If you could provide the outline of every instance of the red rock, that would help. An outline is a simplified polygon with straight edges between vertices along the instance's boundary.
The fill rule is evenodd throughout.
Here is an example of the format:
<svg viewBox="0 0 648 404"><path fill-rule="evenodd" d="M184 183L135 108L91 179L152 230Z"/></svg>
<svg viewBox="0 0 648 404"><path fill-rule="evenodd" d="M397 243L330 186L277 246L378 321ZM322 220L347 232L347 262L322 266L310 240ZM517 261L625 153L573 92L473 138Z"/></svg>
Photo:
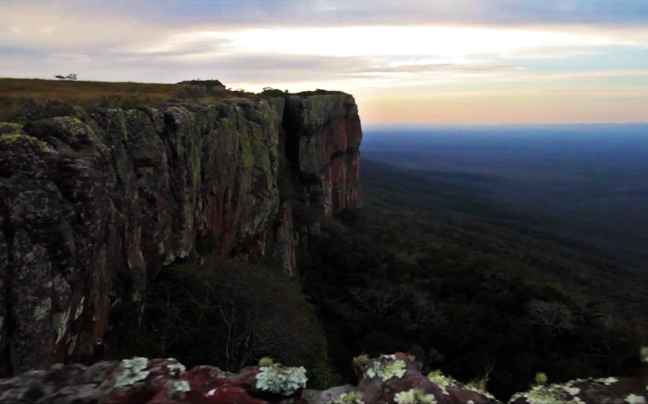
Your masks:
<svg viewBox="0 0 648 404"><path fill-rule="evenodd" d="M283 98L254 102L240 98L209 106L188 105L163 109L101 109L90 111L55 102L35 105L30 124L0 135L0 173L0 221L3 230L0 240L0 356L14 362L0 364L0 376L61 362L90 362L106 353L116 353L121 342L121 330L111 323L115 310L130 310L120 315L136 328L147 289L165 266L177 259L198 260L197 244L209 246L219 255L251 259L268 254L290 275L296 268L291 206L281 206L277 185L280 131L284 125L288 140L313 138L317 144L312 154L314 169L303 178L314 203L329 215L360 202L358 149L362 135L354 98L343 93L330 96L294 97L311 107L299 109L301 103L285 103ZM303 122L310 113L318 122ZM274 251L267 250L268 240L273 240ZM309 156L294 155L300 163Z"/></svg>

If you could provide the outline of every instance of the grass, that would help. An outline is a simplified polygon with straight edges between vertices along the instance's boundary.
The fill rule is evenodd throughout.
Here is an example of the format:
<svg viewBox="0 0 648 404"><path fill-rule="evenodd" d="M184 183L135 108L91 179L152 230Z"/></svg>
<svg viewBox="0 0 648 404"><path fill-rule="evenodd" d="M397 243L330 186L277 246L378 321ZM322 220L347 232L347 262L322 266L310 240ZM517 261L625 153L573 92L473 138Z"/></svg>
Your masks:
<svg viewBox="0 0 648 404"><path fill-rule="evenodd" d="M79 81L66 81L35 79L22 79L0 78L0 121L9 121L23 99L30 98L36 101L55 100L82 107L113 107L161 106L181 102L189 102L208 103L223 99L241 97L252 98L256 95L239 91L221 90L207 87L188 84L172 84L150 83L117 82Z"/></svg>
<svg viewBox="0 0 648 404"><path fill-rule="evenodd" d="M485 374L482 376L472 380L465 385L469 388L473 388L487 393L487 384L490 378L490 375L494 368L494 365L490 364L485 368Z"/></svg>

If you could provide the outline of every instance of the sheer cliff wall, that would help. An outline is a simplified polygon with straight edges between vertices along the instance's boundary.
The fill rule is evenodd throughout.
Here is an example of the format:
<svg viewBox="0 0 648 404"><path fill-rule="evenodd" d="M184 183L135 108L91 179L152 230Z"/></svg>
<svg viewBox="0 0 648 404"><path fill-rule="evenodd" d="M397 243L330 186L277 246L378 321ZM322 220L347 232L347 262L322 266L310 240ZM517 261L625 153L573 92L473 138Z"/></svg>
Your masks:
<svg viewBox="0 0 648 404"><path fill-rule="evenodd" d="M290 274L295 267L291 205L281 198L278 185L280 160L284 154L298 182L293 184L295 194L311 207L322 210L329 216L342 208L359 204L361 196L359 178L361 129L356 104L350 95L340 93L257 100L229 99L210 106L187 104L167 108L107 109L86 110L68 106L45 109L24 124L0 124L0 346L0 376L63 361L89 361L100 356L118 335L112 314L122 306L135 307L134 313L140 313L147 288L165 266L179 260L199 260L206 254L270 259Z"/></svg>

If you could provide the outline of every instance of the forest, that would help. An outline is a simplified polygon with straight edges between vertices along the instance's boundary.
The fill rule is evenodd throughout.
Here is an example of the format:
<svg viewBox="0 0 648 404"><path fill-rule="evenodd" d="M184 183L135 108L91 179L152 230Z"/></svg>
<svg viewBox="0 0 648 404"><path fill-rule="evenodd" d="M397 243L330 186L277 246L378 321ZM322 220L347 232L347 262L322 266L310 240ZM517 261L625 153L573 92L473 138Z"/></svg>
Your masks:
<svg viewBox="0 0 648 404"><path fill-rule="evenodd" d="M174 356L189 366L207 363L234 371L267 355L283 363L308 366L313 386L322 388L354 380L349 364L356 356L405 351L415 356L427 373L438 369L464 382L483 383L493 395L504 400L515 392L527 389L538 371L547 374L551 383L582 377L631 375L641 367L636 354L648 338L646 289L648 277L610 256L610 252L543 227L543 222L502 208L478 196L468 180L483 180L476 175L454 174L432 180L416 171L364 159L363 166L364 207L344 210L330 220L307 210L299 200L293 200L296 226L301 235L296 278L289 278L265 263L244 263L234 260L209 260L201 265L183 264L168 269L155 284L144 314L145 328L133 338L129 352L151 356Z"/></svg>

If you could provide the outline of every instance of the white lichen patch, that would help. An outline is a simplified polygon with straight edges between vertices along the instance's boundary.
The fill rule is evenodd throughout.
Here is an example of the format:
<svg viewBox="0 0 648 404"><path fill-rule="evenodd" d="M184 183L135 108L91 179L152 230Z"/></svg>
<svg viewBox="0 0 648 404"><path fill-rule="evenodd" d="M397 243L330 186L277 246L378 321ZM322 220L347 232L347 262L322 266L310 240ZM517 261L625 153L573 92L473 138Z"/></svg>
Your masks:
<svg viewBox="0 0 648 404"><path fill-rule="evenodd" d="M513 402L519 398L522 398L526 400L527 396L527 393L515 393L515 394L511 396L509 402Z"/></svg>
<svg viewBox="0 0 648 404"><path fill-rule="evenodd" d="M603 378L595 379L594 382L597 382L605 384L607 386L611 385L619 381L618 380L618 379L613 377L609 377L607 378Z"/></svg>
<svg viewBox="0 0 648 404"><path fill-rule="evenodd" d="M625 401L629 404L646 404L646 399L644 396L640 396L633 394L629 394L629 395L625 397Z"/></svg>
<svg viewBox="0 0 648 404"><path fill-rule="evenodd" d="M129 360L122 360L117 370L115 371L116 375L116 379L114 387L118 387L129 386L146 378L150 372L144 370L148 365L148 358L137 357Z"/></svg>
<svg viewBox="0 0 648 404"><path fill-rule="evenodd" d="M640 350L640 360L644 363L648 363L648 346L644 347L643 346Z"/></svg>
<svg viewBox="0 0 648 404"><path fill-rule="evenodd" d="M174 381L168 384L167 386L167 390L169 394L189 392L191 389L189 382L187 381L181 380L183 381Z"/></svg>
<svg viewBox="0 0 648 404"><path fill-rule="evenodd" d="M437 403L434 395L430 394L425 394L419 389L414 388L408 391L402 392L397 393L394 398L394 401L399 404L435 404Z"/></svg>
<svg viewBox="0 0 648 404"><path fill-rule="evenodd" d="M566 383L566 386L572 386L576 383L587 381L586 379L579 379L581 378L573 380L572 380Z"/></svg>
<svg viewBox="0 0 648 404"><path fill-rule="evenodd" d="M563 390L567 392L569 394L573 396L575 396L580 393L580 388L568 386L563 386Z"/></svg>
<svg viewBox="0 0 648 404"><path fill-rule="evenodd" d="M394 377L402 377L406 372L406 363L402 360L398 360L395 355L383 355L373 361L372 365L366 370L366 375L371 378L377 376L384 381L386 381Z"/></svg>
<svg viewBox="0 0 648 404"><path fill-rule="evenodd" d="M179 377L186 371L186 367L176 359L174 358L167 358L168 363L167 365L167 369L171 372L169 373L177 372L175 377Z"/></svg>
<svg viewBox="0 0 648 404"><path fill-rule="evenodd" d="M75 312L75 314L73 320L75 320L79 318L83 312L84 309L85 295L81 300Z"/></svg>
<svg viewBox="0 0 648 404"><path fill-rule="evenodd" d="M362 354L358 356L353 358L353 364L359 366L365 366L369 360L369 358L367 354Z"/></svg>
<svg viewBox="0 0 648 404"><path fill-rule="evenodd" d="M327 402L326 404L364 404L363 397L362 393L358 392L347 392L349 393L344 393Z"/></svg>
<svg viewBox="0 0 648 404"><path fill-rule="evenodd" d="M445 388L452 387L456 387L458 386L457 382L453 379L442 374L442 373L439 369L428 374L427 378L431 381L439 386L444 394L448 394Z"/></svg>
<svg viewBox="0 0 648 404"><path fill-rule="evenodd" d="M510 398L510 402L512 402L519 398L523 398L530 404L581 404L582 400L573 394L580 392L580 388L576 393L575 388L572 388L560 385L551 385L549 386L536 386L526 393L519 393L514 395Z"/></svg>
<svg viewBox="0 0 648 404"><path fill-rule="evenodd" d="M68 308L65 312L57 313L52 316L52 329L57 335L56 343L57 345L64 336L67 330L68 321L70 316L70 309Z"/></svg>
<svg viewBox="0 0 648 404"><path fill-rule="evenodd" d="M42 301L42 303L37 306L34 311L34 318L37 320L43 320L48 314L51 308L51 299L48 297Z"/></svg>
<svg viewBox="0 0 648 404"><path fill-rule="evenodd" d="M257 381L256 386L258 389L288 396L293 394L298 390L305 387L307 381L306 370L302 367L286 367L275 365L260 368L259 372L256 376Z"/></svg>
<svg viewBox="0 0 648 404"><path fill-rule="evenodd" d="M493 395L486 391L476 388L472 387L474 388L466 388L466 389L474 392L484 396L490 399L495 400L495 398Z"/></svg>

